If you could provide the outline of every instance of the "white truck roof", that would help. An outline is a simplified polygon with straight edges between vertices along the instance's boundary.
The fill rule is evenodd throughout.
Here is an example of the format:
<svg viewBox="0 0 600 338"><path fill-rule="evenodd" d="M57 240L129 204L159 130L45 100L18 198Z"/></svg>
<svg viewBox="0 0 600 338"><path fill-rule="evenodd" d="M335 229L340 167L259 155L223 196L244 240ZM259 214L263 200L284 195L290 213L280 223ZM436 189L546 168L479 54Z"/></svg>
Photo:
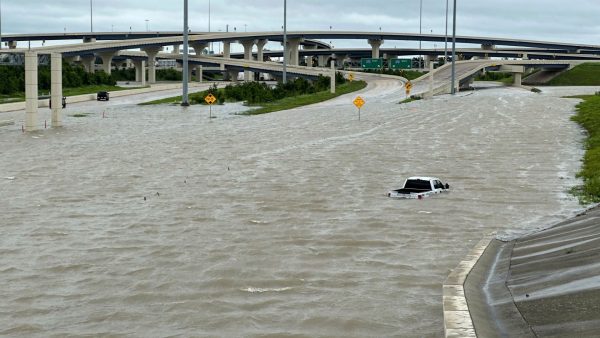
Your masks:
<svg viewBox="0 0 600 338"><path fill-rule="evenodd" d="M409 177L408 180L424 180L428 181L435 180L439 180L439 178L435 177L428 177L412 176L414 177Z"/></svg>

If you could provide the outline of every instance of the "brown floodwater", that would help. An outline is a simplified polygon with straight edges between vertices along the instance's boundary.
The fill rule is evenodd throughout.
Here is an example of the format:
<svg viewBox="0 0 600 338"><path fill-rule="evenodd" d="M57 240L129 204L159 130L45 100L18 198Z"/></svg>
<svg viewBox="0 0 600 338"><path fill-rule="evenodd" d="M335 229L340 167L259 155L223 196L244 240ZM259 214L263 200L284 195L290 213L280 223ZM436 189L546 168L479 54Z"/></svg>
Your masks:
<svg viewBox="0 0 600 338"><path fill-rule="evenodd" d="M575 177L582 155L582 130L570 120L577 100L559 98L560 93L540 95L517 89L495 88L399 105L403 90L394 80L377 80L360 94L366 101L360 118L351 102L356 93L314 106L251 117L234 114L247 108L237 104L214 107L211 120L206 107L139 106L112 101L108 107L93 103L71 107L64 119L65 127L24 134L20 130L24 113L15 114L18 124L0 130L0 335L47 337L52 336L315 337L426 337L443 335L442 284L449 272L482 237L496 230L504 238L546 227L582 209L567 190L580 182ZM391 200L385 194L409 175L435 175L451 185L451 193L422 200ZM75 112L90 113L85 117L72 117Z"/></svg>

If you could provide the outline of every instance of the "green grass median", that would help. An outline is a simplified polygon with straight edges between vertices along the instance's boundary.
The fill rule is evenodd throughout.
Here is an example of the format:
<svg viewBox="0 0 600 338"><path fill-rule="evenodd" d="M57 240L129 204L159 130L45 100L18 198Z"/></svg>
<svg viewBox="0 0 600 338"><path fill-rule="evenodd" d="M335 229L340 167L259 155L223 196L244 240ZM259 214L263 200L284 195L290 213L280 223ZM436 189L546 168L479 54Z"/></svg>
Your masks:
<svg viewBox="0 0 600 338"><path fill-rule="evenodd" d="M583 181L583 185L573 189L573 193L580 198L581 203L593 203L600 202L600 95L590 95L586 96L576 96L584 101L577 105L577 115L573 116L572 120L580 124L587 132L587 138L585 141L586 152L584 158L582 168L578 175Z"/></svg>
<svg viewBox="0 0 600 338"><path fill-rule="evenodd" d="M329 100L339 96L363 89L367 86L367 83L363 81L355 81L351 82L347 82L336 87L336 93L331 93L328 91L322 91L315 93L283 98L283 99L267 103L260 104L261 108L254 109L242 114L245 115L256 115L296 108L302 106L313 104Z"/></svg>

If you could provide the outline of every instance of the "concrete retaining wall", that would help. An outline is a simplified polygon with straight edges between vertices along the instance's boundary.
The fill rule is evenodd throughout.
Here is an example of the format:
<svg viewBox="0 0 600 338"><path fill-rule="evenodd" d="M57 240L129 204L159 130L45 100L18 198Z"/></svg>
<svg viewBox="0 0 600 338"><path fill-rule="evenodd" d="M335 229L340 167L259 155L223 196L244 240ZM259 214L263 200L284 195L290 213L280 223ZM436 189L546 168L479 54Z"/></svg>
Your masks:
<svg viewBox="0 0 600 338"><path fill-rule="evenodd" d="M466 337L477 337L475 331L464 291L464 285L467 277L496 234L491 234L480 241L449 275L443 285L443 303L444 323L445 337L451 338Z"/></svg>

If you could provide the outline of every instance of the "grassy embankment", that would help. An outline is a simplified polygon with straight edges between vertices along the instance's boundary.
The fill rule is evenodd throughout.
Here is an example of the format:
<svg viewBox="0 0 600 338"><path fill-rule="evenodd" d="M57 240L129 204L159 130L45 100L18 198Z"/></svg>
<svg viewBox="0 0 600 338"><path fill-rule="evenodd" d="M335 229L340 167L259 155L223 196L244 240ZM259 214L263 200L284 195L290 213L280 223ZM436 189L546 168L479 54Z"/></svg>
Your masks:
<svg viewBox="0 0 600 338"><path fill-rule="evenodd" d="M354 82L349 82L336 86L336 93L331 93L328 91L322 91L312 94L306 94L292 97L288 97L272 102L260 104L261 108L253 109L243 114L246 115L256 115L278 111L283 110L292 109L298 107L317 103L332 99L338 96L346 94L363 89L367 86L367 83L363 81L352 81Z"/></svg>
<svg viewBox="0 0 600 338"><path fill-rule="evenodd" d="M584 63L569 70L558 76L550 81L547 85L554 86L600 86L600 63Z"/></svg>
<svg viewBox="0 0 600 338"><path fill-rule="evenodd" d="M576 96L584 101L577 105L577 115L573 116L572 120L580 124L588 133L585 143L586 151L583 162L582 169L578 174L578 177L582 178L584 183L583 186L574 188L572 192L578 197L582 203L591 203L600 202L600 95L589 95L585 96Z"/></svg>

